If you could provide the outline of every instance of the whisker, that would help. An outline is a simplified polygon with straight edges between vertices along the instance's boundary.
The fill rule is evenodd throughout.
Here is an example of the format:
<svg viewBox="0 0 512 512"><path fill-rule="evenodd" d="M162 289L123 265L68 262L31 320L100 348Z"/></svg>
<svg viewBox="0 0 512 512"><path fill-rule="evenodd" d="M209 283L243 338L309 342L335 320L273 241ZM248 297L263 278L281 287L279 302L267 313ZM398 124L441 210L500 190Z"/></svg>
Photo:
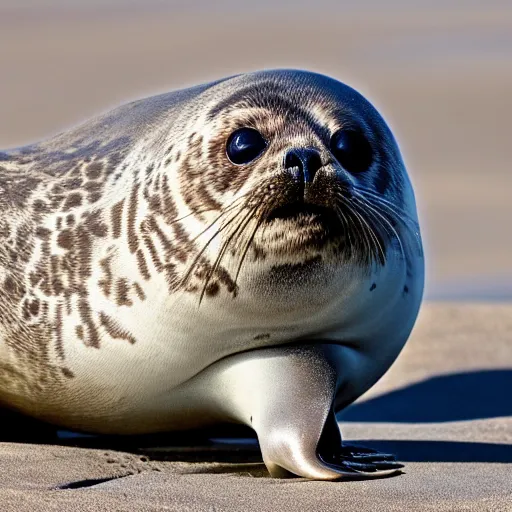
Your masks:
<svg viewBox="0 0 512 512"><path fill-rule="evenodd" d="M384 202L385 202L391 206L404 213L405 215L410 216L409 212L405 209L393 202L379 194L375 190L359 185L353 187L353 189L359 192L375 197Z"/></svg>
<svg viewBox="0 0 512 512"><path fill-rule="evenodd" d="M385 205L380 204L379 201L371 202L367 199L361 197L360 199L364 200L366 204L367 203L371 204L376 213L383 217L393 230L396 233L396 231L394 227L390 222L386 215L392 215L393 219L397 221L401 221L405 229L404 233L408 234L413 236L414 240L418 247L421 254L422 252L422 248L420 235L419 230L417 223L414 223L413 229L398 215L394 212L389 213L389 210L385 209ZM400 238L398 234L395 235Z"/></svg>
<svg viewBox="0 0 512 512"><path fill-rule="evenodd" d="M183 278L181 282L181 286L184 286L190 277L196 266L199 261L207 249L211 242L235 220L238 214L236 214L231 218L219 228L207 242L199 252L189 267ZM210 229L213 225L213 223L207 228ZM217 220L222 216L221 214ZM227 212L223 212L224 215ZM203 233L207 231L206 229Z"/></svg>
<svg viewBox="0 0 512 512"><path fill-rule="evenodd" d="M200 215L200 214L215 210L215 208L207 208L199 210L194 210L187 214L179 218L175 219L174 219L168 224L170 225L174 224L183 220L193 215ZM233 205L239 200L249 195L249 193L244 193L246 194L241 195L232 201L226 208L228 208ZM223 213L225 213L225 209L224 208ZM223 215L221 214L216 220L221 216ZM213 223L209 225L211 226Z"/></svg>
<svg viewBox="0 0 512 512"><path fill-rule="evenodd" d="M381 264L384 265L386 260L386 254L374 229L361 213L358 213L361 219L365 224L367 227L369 233L378 248L378 250L380 257L379 259Z"/></svg>
<svg viewBox="0 0 512 512"><path fill-rule="evenodd" d="M192 211L189 213L179 218L175 219L174 219L168 224L170 225L174 224L183 220L193 215L198 215L213 210L213 208L208 208L210 209L196 210Z"/></svg>
<svg viewBox="0 0 512 512"><path fill-rule="evenodd" d="M233 201L225 208L223 210L208 226L191 240L191 243L193 243L212 227L226 214L237 206L236 203L241 199L245 197L245 195L243 195Z"/></svg>
<svg viewBox="0 0 512 512"><path fill-rule="evenodd" d="M359 197L353 198L358 201L366 208L373 213L373 215L378 217L381 221L381 225L386 229L386 225L390 228L394 236L400 245L401 250L402 254L405 254L403 245L399 234L386 216L376 208L374 204L371 203L363 198Z"/></svg>
<svg viewBox="0 0 512 512"><path fill-rule="evenodd" d="M245 215L240 223L236 226L235 230L231 233L226 241L224 241L214 263L211 267L207 275L200 297L199 301L199 305L200 305L204 296L207 287L211 279L217 270L220 265L222 259L231 242L238 232L248 217L250 218L253 212L257 207L256 207L251 210ZM238 217L243 210L239 210L239 212L235 215L234 219ZM245 229L245 225L241 230ZM235 284L236 286L236 279Z"/></svg>
<svg viewBox="0 0 512 512"><path fill-rule="evenodd" d="M263 211L257 222L255 227L250 236L244 248L235 276L235 283L237 283L238 278L244 261L250 247L253 241L257 231L263 222L265 216ZM266 210L271 211L276 201L267 206ZM244 228L244 231L247 226L248 222ZM257 211L257 207L256 209L253 211Z"/></svg>
<svg viewBox="0 0 512 512"><path fill-rule="evenodd" d="M208 241L200 251L187 270L181 281L180 286L184 286L190 277L200 259L210 244L215 238L219 234L231 224L231 223L236 217L236 215L222 226L217 231ZM249 194L243 194L231 202L209 225L191 240L191 243L195 242L196 240L210 229L224 216L235 208L238 201Z"/></svg>
<svg viewBox="0 0 512 512"><path fill-rule="evenodd" d="M351 238L351 226L349 221L347 217L341 208L336 204L335 207L338 217L338 218L342 217L342 227L348 238L349 258L352 258L352 252L353 242Z"/></svg>
<svg viewBox="0 0 512 512"><path fill-rule="evenodd" d="M375 248L373 243L374 241L372 237L373 233L370 228L370 234L368 231L369 227L363 216L356 210L355 206L347 203L346 206L348 209L352 211L358 222L361 227L361 233L364 237L365 243L368 249L369 259L372 260L375 255Z"/></svg>
<svg viewBox="0 0 512 512"><path fill-rule="evenodd" d="M388 219L383 219L382 215L378 215L374 208L367 202L357 198L357 201L362 204L365 209L367 213L375 223L375 227L376 227L381 235L385 234L389 238L397 237L398 233L394 230L390 228ZM383 232L378 228L382 228Z"/></svg>
<svg viewBox="0 0 512 512"><path fill-rule="evenodd" d="M362 196L366 196L380 203L384 207L390 210L400 221L405 222L405 219L412 224L417 231L419 229L419 225L417 221L404 209L386 199L379 195L367 189L359 187L355 187L355 191L360 193L358 195Z"/></svg>
<svg viewBox="0 0 512 512"><path fill-rule="evenodd" d="M368 249L368 253L371 254L372 253L372 249L371 242L368 238L365 228L365 227L362 222L360 217L354 209L354 208L347 204L346 203L346 207L357 221L361 229L356 231L356 233L357 233L364 238L364 243L365 245Z"/></svg>
<svg viewBox="0 0 512 512"><path fill-rule="evenodd" d="M402 248L402 244L400 235L388 219L371 204L368 202L358 198L356 199L362 204L365 209L367 213L374 221L376 226L380 226L389 240L396 239Z"/></svg>
<svg viewBox="0 0 512 512"><path fill-rule="evenodd" d="M381 215L385 217L387 222L390 223L388 216L392 217L393 220L402 224L406 230L405 232L412 235L420 253L423 252L418 222L413 218L406 211L384 198L367 189L359 187L356 187L356 191L361 191L361 193L356 195L366 202L370 202L373 206Z"/></svg>

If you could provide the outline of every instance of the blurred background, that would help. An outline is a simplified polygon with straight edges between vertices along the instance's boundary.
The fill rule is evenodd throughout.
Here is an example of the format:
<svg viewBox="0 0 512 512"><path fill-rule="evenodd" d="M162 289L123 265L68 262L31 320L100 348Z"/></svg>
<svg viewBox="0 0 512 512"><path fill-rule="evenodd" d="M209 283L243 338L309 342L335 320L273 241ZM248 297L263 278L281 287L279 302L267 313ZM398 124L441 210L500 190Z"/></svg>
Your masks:
<svg viewBox="0 0 512 512"><path fill-rule="evenodd" d="M246 71L278 67L304 68L330 75L357 88L381 111L397 137L415 187L427 254L427 298L494 300L512 298L512 4L511 0L320 0L310 1L262 0L250 2L239 0L0 0L0 148L4 149L40 140L126 101Z"/></svg>

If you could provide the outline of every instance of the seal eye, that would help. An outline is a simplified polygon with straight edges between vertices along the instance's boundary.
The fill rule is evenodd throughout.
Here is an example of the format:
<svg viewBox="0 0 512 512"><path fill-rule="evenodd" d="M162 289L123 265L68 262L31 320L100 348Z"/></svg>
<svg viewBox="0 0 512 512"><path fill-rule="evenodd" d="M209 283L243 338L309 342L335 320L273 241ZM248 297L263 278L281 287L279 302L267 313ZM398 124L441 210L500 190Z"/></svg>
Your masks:
<svg viewBox="0 0 512 512"><path fill-rule="evenodd" d="M226 149L227 155L231 162L238 165L249 163L259 156L267 146L267 142L257 130L250 128L242 128L232 133L228 140Z"/></svg>
<svg viewBox="0 0 512 512"><path fill-rule="evenodd" d="M368 141L361 132L354 130L339 130L332 135L330 146L332 152L341 165L350 173L359 173L369 169L373 159L372 149Z"/></svg>

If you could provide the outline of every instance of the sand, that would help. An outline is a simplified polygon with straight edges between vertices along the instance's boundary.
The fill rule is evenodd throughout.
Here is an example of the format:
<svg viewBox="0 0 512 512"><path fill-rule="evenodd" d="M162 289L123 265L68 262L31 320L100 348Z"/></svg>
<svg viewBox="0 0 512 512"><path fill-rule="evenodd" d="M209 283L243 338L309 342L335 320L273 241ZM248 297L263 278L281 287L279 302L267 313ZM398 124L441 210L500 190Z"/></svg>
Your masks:
<svg viewBox="0 0 512 512"><path fill-rule="evenodd" d="M512 301L512 257L512 216L510 155L512 107L512 7L506 2L438 2L430 9L427 2L392 2L384 8L377 2L364 2L367 8L322 8L323 1L286 12L266 1L266 9L253 12L208 9L199 1L193 14L181 3L180 9L128 10L90 8L81 11L17 8L13 0L0 4L0 149L37 141L125 101L243 71L272 67L302 67L332 75L358 88L381 110L396 134L416 189L427 255L427 302L410 342L392 369L369 393L344 413L341 425L346 438L395 452L407 464L403 475L378 481L331 483L270 479L261 463L240 464L246 455L233 453L214 455L224 462L190 462L211 459L211 453L196 454L185 461L142 459L137 452L6 442L0 444L0 510L179 510L184 511L259 510L445 510L512 511ZM56 487L91 479L112 479L83 488L60 489ZM167 459L184 458L181 452L169 452ZM257 459L257 453L247 453L247 460Z"/></svg>

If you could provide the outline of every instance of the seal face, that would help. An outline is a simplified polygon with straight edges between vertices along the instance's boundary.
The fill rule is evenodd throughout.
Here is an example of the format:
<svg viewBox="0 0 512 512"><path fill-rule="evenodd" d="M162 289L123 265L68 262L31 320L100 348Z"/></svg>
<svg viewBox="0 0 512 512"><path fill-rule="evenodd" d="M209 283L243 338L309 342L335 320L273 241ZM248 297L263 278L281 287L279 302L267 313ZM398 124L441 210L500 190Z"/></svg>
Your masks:
<svg viewBox="0 0 512 512"><path fill-rule="evenodd" d="M128 104L46 142L0 153L0 283L0 401L8 406L67 427L95 432L140 433L189 428L226 421L250 424L257 432L266 465L274 476L291 473L312 478L333 479L359 471L395 468L386 458L366 451L367 468L357 466L358 455L343 449L333 414L363 393L388 369L408 338L418 312L423 288L423 256L413 191L394 138L378 112L358 92L331 78L303 71L281 70L246 74Z"/></svg>

